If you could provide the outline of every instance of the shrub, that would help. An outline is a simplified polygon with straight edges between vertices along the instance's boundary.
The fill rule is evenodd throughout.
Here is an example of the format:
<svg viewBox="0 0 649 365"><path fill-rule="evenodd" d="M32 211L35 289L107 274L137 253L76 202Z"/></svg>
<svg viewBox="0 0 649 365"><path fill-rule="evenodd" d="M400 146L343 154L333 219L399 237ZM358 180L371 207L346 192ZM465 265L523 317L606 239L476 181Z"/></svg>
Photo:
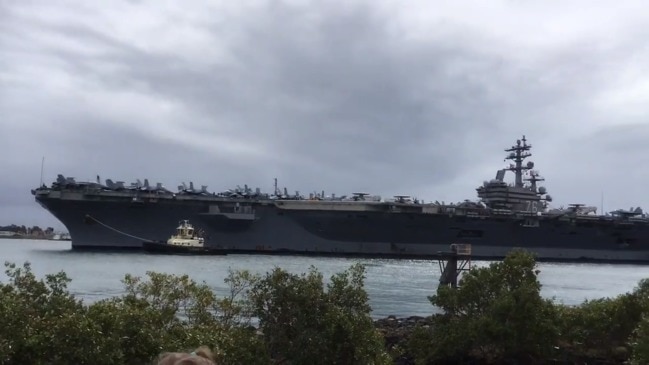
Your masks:
<svg viewBox="0 0 649 365"><path fill-rule="evenodd" d="M413 336L410 342L410 350L416 357L418 363L430 363L434 361L447 361L462 362L474 357L489 362L510 360L528 364L548 358L554 350L558 335L557 315L553 303L549 300L542 298L540 292L541 286L537 278L536 264L533 255L520 251L513 251L501 262L496 262L487 267L474 269L465 274L461 279L459 288L455 289L441 285L434 296L429 297L432 304L443 310L444 314L436 316L430 329L419 329Z"/></svg>
<svg viewBox="0 0 649 365"><path fill-rule="evenodd" d="M22 268L6 263L8 282L0 286L0 364L147 364L162 352L182 350L207 345L213 349L219 364L266 364L279 363L346 364L386 364L390 361L382 347L382 339L374 329L367 296L363 288L364 268L357 264L349 270L333 276L325 292L321 274L312 268L307 275L297 276L277 268L263 278L245 271L231 272L226 281L230 287L230 295L219 299L205 283L197 284L186 275L178 276L149 272L146 280L128 275L123 280L126 291L124 295L100 301L87 306L67 291L69 280L63 272L37 280L27 262ZM254 316L261 324L261 334L251 325Z"/></svg>

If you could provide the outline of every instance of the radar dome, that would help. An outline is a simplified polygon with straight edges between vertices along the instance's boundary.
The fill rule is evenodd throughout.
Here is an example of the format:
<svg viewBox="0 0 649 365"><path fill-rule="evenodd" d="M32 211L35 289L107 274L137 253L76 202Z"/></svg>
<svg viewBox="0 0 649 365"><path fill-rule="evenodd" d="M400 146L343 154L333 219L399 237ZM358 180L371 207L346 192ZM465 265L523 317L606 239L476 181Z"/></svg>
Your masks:
<svg viewBox="0 0 649 365"><path fill-rule="evenodd" d="M542 194L546 194L547 191L545 187L541 186L540 188L539 186L539 193Z"/></svg>
<svg viewBox="0 0 649 365"><path fill-rule="evenodd" d="M552 197L550 195L546 195L545 199L549 202L550 202L552 201Z"/></svg>
<svg viewBox="0 0 649 365"><path fill-rule="evenodd" d="M532 168L534 167L534 162L530 161L527 162L527 167L531 169Z"/></svg>

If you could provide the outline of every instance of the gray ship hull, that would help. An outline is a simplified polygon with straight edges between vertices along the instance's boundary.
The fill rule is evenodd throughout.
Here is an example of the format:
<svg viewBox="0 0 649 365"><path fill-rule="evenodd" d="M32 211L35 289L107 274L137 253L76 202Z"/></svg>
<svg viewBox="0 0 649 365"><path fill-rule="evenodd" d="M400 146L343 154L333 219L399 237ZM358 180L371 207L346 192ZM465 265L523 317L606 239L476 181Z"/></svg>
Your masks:
<svg viewBox="0 0 649 365"><path fill-rule="evenodd" d="M446 214L398 213L383 211L292 210L279 208L274 202L246 202L254 208L254 215L225 213L235 202L224 202L206 198L134 200L130 198L101 198L70 194L64 196L36 195L36 200L66 226L72 238L72 247L77 249L126 248L139 249L143 240L166 240L179 220L188 219L206 234L206 245L225 250L229 253L261 253L412 258L436 257L440 251L448 251L450 243L472 243L472 256L476 259L497 259L503 257L515 247L535 252L540 260L631 262L649 262L649 227L646 223L592 222L581 222L569 219L541 219L537 227L526 227L518 220L508 218L455 216ZM222 206L221 210L215 211L214 206Z"/></svg>

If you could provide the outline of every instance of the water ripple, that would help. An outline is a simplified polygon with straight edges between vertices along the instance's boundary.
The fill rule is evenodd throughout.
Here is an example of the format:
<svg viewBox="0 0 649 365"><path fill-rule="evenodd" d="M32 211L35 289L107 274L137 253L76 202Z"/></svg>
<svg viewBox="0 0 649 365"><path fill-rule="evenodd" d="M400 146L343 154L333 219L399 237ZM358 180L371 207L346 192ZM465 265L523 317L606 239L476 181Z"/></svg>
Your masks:
<svg viewBox="0 0 649 365"><path fill-rule="evenodd" d="M277 266L294 273L306 272L310 266L316 266L326 278L349 267L353 263L360 262L366 265L366 287L375 318L391 315L404 316L417 315L426 316L436 311L426 297L435 293L440 274L437 261L300 257L252 255L206 256L184 256L150 255L135 253L107 253L71 251L69 242L18 240L0 240L3 259L18 264L28 261L32 263L33 271L39 276L64 270L72 280L69 286L71 292L80 297L87 303L123 294L124 287L121 281L127 273L142 276L151 271L190 275L194 280L207 283L218 295L227 295L228 289L224 282L229 269L238 270L246 269L258 273L265 273ZM640 280L649 276L649 266L631 265L571 264L541 263L539 279L543 285L542 292L544 296L566 304L578 304L587 299L615 296L632 290ZM489 263L477 262L476 266L483 266Z"/></svg>

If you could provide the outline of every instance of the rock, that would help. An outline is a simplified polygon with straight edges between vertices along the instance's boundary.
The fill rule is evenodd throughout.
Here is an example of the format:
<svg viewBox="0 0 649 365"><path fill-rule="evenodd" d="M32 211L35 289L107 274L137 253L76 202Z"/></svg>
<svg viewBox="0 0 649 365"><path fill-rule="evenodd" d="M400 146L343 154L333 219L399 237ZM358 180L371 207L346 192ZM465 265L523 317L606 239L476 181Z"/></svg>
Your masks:
<svg viewBox="0 0 649 365"><path fill-rule="evenodd" d="M404 351L407 347L407 342L410 336L413 332L415 328L420 327L430 328L431 322L431 317L412 316L405 318L398 318L395 316L391 315L387 317L380 319L374 321L375 327L383 336L386 350L392 354L397 349ZM415 363L412 357L406 351L395 358L395 364L404 365L410 365Z"/></svg>

